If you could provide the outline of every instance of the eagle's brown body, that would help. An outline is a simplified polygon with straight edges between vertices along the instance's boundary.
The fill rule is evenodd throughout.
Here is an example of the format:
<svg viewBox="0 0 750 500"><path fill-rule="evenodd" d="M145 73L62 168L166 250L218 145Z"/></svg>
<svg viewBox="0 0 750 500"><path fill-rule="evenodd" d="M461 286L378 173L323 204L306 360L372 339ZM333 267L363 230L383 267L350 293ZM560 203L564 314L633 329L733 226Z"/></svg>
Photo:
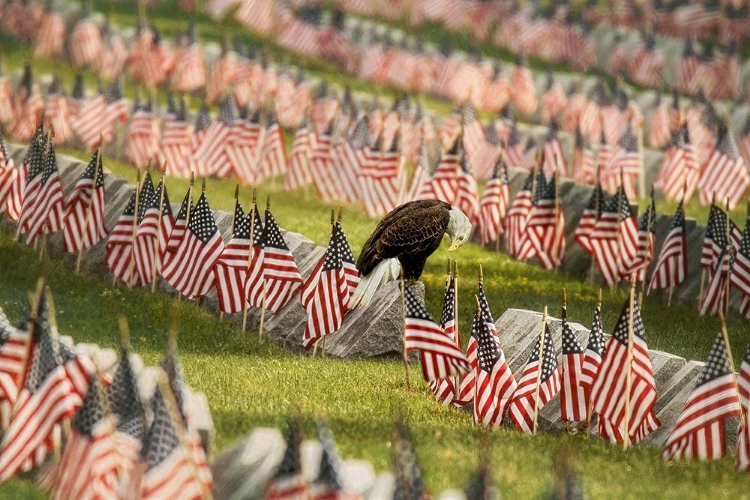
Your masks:
<svg viewBox="0 0 750 500"><path fill-rule="evenodd" d="M411 281L418 280L423 271L426 260L440 245L449 223L451 204L436 200L422 200L407 203L396 208L383 218L363 247L357 262L357 267L362 276L367 276L385 259L397 258L402 266L405 279Z"/></svg>

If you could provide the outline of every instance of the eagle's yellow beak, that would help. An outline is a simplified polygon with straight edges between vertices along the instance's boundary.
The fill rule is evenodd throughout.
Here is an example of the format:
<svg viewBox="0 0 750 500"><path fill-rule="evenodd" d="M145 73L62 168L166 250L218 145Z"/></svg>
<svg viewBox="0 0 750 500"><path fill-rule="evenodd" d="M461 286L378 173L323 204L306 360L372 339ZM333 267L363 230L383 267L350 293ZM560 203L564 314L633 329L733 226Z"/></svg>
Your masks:
<svg viewBox="0 0 750 500"><path fill-rule="evenodd" d="M451 244L447 250L447 251L451 252L455 251L458 247L458 245L456 244Z"/></svg>

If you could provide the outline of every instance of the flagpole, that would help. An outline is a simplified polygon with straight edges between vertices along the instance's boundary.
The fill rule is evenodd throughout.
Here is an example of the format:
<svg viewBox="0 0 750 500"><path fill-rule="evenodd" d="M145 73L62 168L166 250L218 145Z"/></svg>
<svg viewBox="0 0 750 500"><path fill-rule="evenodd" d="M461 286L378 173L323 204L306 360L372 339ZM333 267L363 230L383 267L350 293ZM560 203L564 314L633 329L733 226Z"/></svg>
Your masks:
<svg viewBox="0 0 750 500"><path fill-rule="evenodd" d="M259 337L263 337L263 330L265 318L266 309L267 293L267 281L265 277L263 279L263 291L262 302L260 323L259 330ZM267 206L266 210L270 210L270 194L267 198Z"/></svg>
<svg viewBox="0 0 750 500"><path fill-rule="evenodd" d="M160 238L163 219L163 208L164 196L166 189L164 174L166 170L166 164L165 162L162 172L162 176L161 180L162 188L159 199L157 225L157 233L155 255L152 264L152 280L151 291L153 294L156 290L157 275L157 259L160 259L161 250L160 245L161 238Z"/></svg>
<svg viewBox="0 0 750 500"><path fill-rule="evenodd" d="M721 325L721 329L726 348L727 354L732 375L733 382L736 390L739 396L739 389L737 379L735 375L734 364L732 353L727 330L725 317L720 308L719 310L719 317ZM743 409L740 413L741 424L744 428L745 422L745 412Z"/></svg>
<svg viewBox="0 0 750 500"><path fill-rule="evenodd" d="M651 234L651 228L653 217L655 211L654 194L654 188L652 184L651 189L651 199L648 211L646 230L646 244L645 265L643 279L641 282L641 288L639 294L638 301L639 307L642 307L644 292L648 274L648 270L652 262L648 258L651 254L651 245L652 241Z"/></svg>
<svg viewBox="0 0 750 500"><path fill-rule="evenodd" d="M703 295L704 287L706 272L705 266L702 270L701 277L699 293L698 298L698 309L700 313L701 307L701 303ZM712 198L711 207L713 207L715 203L715 192L712 192ZM708 228L708 223L710 223L711 217L709 212L709 219L707 223L707 230Z"/></svg>
<svg viewBox="0 0 750 500"><path fill-rule="evenodd" d="M625 411L624 434L623 441L623 451L627 451L630 439L629 436L630 412L630 398L632 371L633 349L633 340L635 289L636 284L635 277L631 276L629 299L629 316L628 329L626 366Z"/></svg>
<svg viewBox="0 0 750 500"><path fill-rule="evenodd" d="M135 201L133 219L132 237L130 253L130 262L128 272L128 280L127 285L130 286L130 279L134 262L133 249L133 244L138 224L138 210L140 191L141 178L139 169L136 170L135 195ZM117 276L113 274L113 286L117 280Z"/></svg>
<svg viewBox="0 0 750 500"><path fill-rule="evenodd" d="M594 225L598 223L600 211L601 203L601 194L600 173L601 169L597 159L596 179L595 196L595 202ZM589 282L593 285L596 265L596 261L594 257L590 255L591 259L591 263L589 273Z"/></svg>
<svg viewBox="0 0 750 500"><path fill-rule="evenodd" d="M591 397L591 391L589 391L589 398L587 416L587 422L586 426L587 430L587 437L590 437L591 429L591 422L593 415L593 400ZM601 313L602 293L602 289L599 287L597 301L595 312Z"/></svg>
<svg viewBox="0 0 750 500"><path fill-rule="evenodd" d="M405 370L405 378L407 391L411 391L411 388L409 374L409 365L408 356L405 339L406 315L405 283L403 265L400 269L401 285L401 292L404 326L403 349L402 354L403 362Z"/></svg>
<svg viewBox="0 0 750 500"><path fill-rule="evenodd" d="M79 274L82 261L83 249L84 251L83 245L90 222L90 219L92 215L94 198L96 195L97 188L96 186L100 177L103 173L101 162L101 145L102 141L100 137L100 145L97 149L96 156L97 154L97 164L94 179L92 195L88 208L81 235L82 235L81 248L79 249L76 264L75 273Z"/></svg>
<svg viewBox="0 0 750 500"><path fill-rule="evenodd" d="M538 423L539 403L541 378L544 362L544 354L545 338L547 319L547 306L545 306L543 312L542 328L540 337L539 360L538 359L537 377L535 395L532 435L536 435Z"/></svg>
<svg viewBox="0 0 750 500"><path fill-rule="evenodd" d="M729 198L727 198L726 203L726 211L725 215L726 219L726 236L727 244L726 251L730 251L729 260L731 264L731 252L733 251L733 247L732 243L730 239L730 228L729 205ZM727 274L725 284L725 296L724 313L725 317L728 317L729 305L730 277L731 269L727 268Z"/></svg>
<svg viewBox="0 0 750 500"><path fill-rule="evenodd" d="M254 233L255 227L254 222L256 215L256 191L253 190L251 214L250 219L250 243L248 255L247 267L249 268L253 258L254 238ZM244 304L242 328L243 338L246 331L248 311L247 295L244 299Z"/></svg>

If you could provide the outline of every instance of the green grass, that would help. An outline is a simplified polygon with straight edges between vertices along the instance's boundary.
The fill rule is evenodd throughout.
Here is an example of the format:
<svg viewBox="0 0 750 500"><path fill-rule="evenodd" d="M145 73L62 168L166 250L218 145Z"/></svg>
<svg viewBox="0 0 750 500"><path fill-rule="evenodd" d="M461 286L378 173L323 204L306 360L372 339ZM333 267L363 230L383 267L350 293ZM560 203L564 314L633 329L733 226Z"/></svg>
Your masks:
<svg viewBox="0 0 750 500"><path fill-rule="evenodd" d="M436 493L448 487L464 487L471 471L476 467L478 440L487 437L492 444L493 468L501 493L510 498L536 498L546 492L554 477L550 466L561 456L575 455L585 491L591 498L745 498L746 476L734 472L731 458L709 463L662 463L658 449L637 447L626 452L600 441L560 435L523 436L512 430L486 431L473 427L470 414L435 404L421 380L412 392L405 391L402 366L398 360L362 361L324 360L290 354L252 334L246 335L185 300L179 304L180 324L178 339L186 380L191 387L207 394L216 428L215 451L224 449L257 426L282 426L295 405L303 411L308 435L313 435L312 416L327 417L344 457L370 459L378 471L388 470L391 459L391 434L393 415L403 413L413 431L419 460L429 487ZM132 347L151 365L161 360L173 300L168 297L108 284L89 276L75 275L56 260L48 264L49 285L55 297L59 330L80 342L95 342L115 349L119 342L117 316L123 313L130 321ZM458 254L467 264L486 263L487 288L497 314L507 305L535 308L541 301L555 306L557 291L563 282L570 287L571 317L587 321L590 311L590 291L546 272L548 279L537 283L541 273L526 265L507 262L470 245ZM0 235L4 287L0 288L0 306L15 321L24 307L24 292L34 287L39 265L36 254L4 233ZM693 313L674 307L674 315L663 317L664 310L647 304L644 315L649 329L656 322L664 327L683 316L693 316L679 342L651 334L650 345L673 346L682 344L685 350L705 355L714 330L697 328ZM15 480L0 488L1 498L45 498L26 481ZM440 274L434 258L425 280L428 287L428 308L437 315ZM605 295L605 324L610 328L623 294ZM460 292L465 298L472 290L467 277ZM693 346L695 342L683 336L691 332L703 347ZM469 312L462 306L461 316ZM417 378L417 366L411 372Z"/></svg>

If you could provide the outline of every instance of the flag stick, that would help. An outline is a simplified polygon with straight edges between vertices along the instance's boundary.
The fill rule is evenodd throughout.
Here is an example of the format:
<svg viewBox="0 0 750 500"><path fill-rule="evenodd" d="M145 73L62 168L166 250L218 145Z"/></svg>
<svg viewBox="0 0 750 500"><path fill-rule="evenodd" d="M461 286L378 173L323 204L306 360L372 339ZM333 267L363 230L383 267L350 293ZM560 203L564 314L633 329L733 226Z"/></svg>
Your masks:
<svg viewBox="0 0 750 500"><path fill-rule="evenodd" d="M126 283L128 287L133 287L133 274L135 270L134 248L134 244L138 226L138 218L140 197L140 193L142 186L140 170L136 170L136 185L135 200L133 221L130 254L130 261L128 271L128 279ZM113 282L114 284L114 277Z"/></svg>
<svg viewBox="0 0 750 500"><path fill-rule="evenodd" d="M248 254L248 258L247 267L249 267L252 261L253 253L254 231L255 227L254 223L256 211L256 191L253 189L252 206L250 213L250 246ZM247 297L245 297L243 315L243 320L242 327L243 339L246 332L248 309Z"/></svg>
<svg viewBox="0 0 750 500"><path fill-rule="evenodd" d="M595 198L595 202L594 225L598 222L599 218L601 203L601 191L600 178L601 168L597 161L596 177ZM589 281L592 285L594 281L595 270L596 266L596 261L591 255L591 263L589 271Z"/></svg>
<svg viewBox="0 0 750 500"><path fill-rule="evenodd" d="M703 295L706 272L705 268L702 269L701 277L699 293L698 298L698 309L700 312L701 308L701 303Z"/></svg>
<svg viewBox="0 0 750 500"><path fill-rule="evenodd" d="M262 299L261 314L259 330L259 336L262 337L263 335L263 330L265 318L266 309L267 293L267 281L265 277L263 279L263 294ZM270 194L267 198L267 206L266 210L270 210Z"/></svg>
<svg viewBox="0 0 750 500"><path fill-rule="evenodd" d="M162 189L160 194L158 207L157 232L155 255L152 264L152 275L153 277L151 287L151 291L153 294L156 290L157 276L157 260L160 260L161 247L160 242L161 228L163 220L163 210L164 194L166 190L165 179L163 174L161 179ZM166 163L163 169L166 170Z"/></svg>
<svg viewBox="0 0 750 500"><path fill-rule="evenodd" d="M403 313L404 323L404 342L402 354L403 362L405 370L405 378L407 391L411 391L411 388L409 374L409 365L408 356L406 348L405 337L406 315L405 283L404 273L402 265L400 272L401 276L401 292Z"/></svg>
<svg viewBox="0 0 750 500"><path fill-rule="evenodd" d="M630 439L629 436L630 412L630 398L632 371L633 351L633 334L635 291L636 282L634 277L631 278L629 297L629 313L626 370L625 414L623 451L627 451Z"/></svg>
<svg viewBox="0 0 750 500"><path fill-rule="evenodd" d="M646 256L644 274L644 278L641 282L640 292L638 298L638 303L642 310L643 299L648 272L651 262L648 258L651 254L652 238L651 230L650 230L655 210L654 195L654 188L652 184L651 189L651 201L649 205L646 229Z"/></svg>
<svg viewBox="0 0 750 500"><path fill-rule="evenodd" d="M534 413L532 432L536 436L538 424L539 402L541 378L544 361L545 334L547 321L547 308L545 305L543 313L542 328L540 338L540 344L536 386L535 394Z"/></svg>
<svg viewBox="0 0 750 500"><path fill-rule="evenodd" d="M458 270L457 261L453 260L454 292L454 315L457 316L458 306ZM457 347L461 350L462 346L460 335L458 321L455 321L455 339ZM481 270L481 264L480 267L480 280L482 279Z"/></svg>
<svg viewBox="0 0 750 500"><path fill-rule="evenodd" d="M587 421L586 425L587 433L587 437L590 437L591 427L591 422L593 415L593 400L591 399L591 395L589 392L589 398L587 416ZM601 288L599 288L598 293L596 308L596 312L601 312L602 292Z"/></svg>
<svg viewBox="0 0 750 500"><path fill-rule="evenodd" d="M726 251L730 252L729 259L731 263L731 252L733 251L733 247L732 243L730 239L730 228L729 205L729 198L727 198L726 203L726 210L725 214L726 218L726 238L727 244ZM726 318L728 316L729 306L730 279L729 274L731 272L731 268L727 271L727 275L725 283L725 294L724 301L725 299L724 309L725 307L724 314Z"/></svg>
<svg viewBox="0 0 750 500"><path fill-rule="evenodd" d="M643 128L642 124L637 127L638 154L640 166L639 185L639 193L640 197L644 196L646 187L645 180L645 173L644 150L644 145Z"/></svg>
<svg viewBox="0 0 750 500"><path fill-rule="evenodd" d="M84 251L83 245L93 211L93 203L97 188L96 186L100 177L100 173L103 176L103 172L101 160L101 137L100 139L100 145L97 149L96 153L97 157L97 163L96 172L94 178L92 196L88 207L86 216L81 234L82 235L81 248L79 249L76 264L75 273L79 274L82 261L83 249Z"/></svg>
<svg viewBox="0 0 750 500"><path fill-rule="evenodd" d="M732 373L732 377L734 384L739 396L739 390L736 375L735 377L734 363L726 325L726 321L723 312L719 308L719 317L721 325L721 329L726 348L728 358L730 366ZM741 425L744 426L745 424L745 411L741 411L740 414Z"/></svg>

